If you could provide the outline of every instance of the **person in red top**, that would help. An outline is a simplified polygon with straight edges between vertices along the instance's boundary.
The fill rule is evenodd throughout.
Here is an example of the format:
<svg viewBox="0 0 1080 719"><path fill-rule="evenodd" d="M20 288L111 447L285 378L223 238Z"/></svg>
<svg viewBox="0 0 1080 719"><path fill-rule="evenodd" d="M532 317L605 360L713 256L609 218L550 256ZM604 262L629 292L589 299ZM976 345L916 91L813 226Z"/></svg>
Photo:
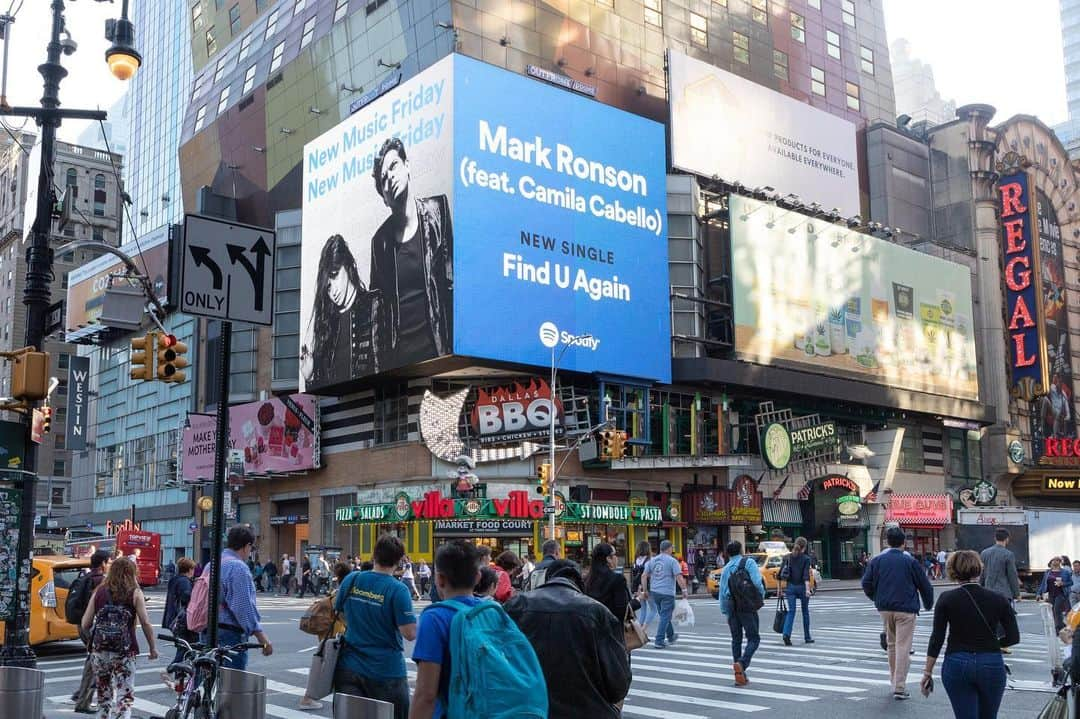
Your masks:
<svg viewBox="0 0 1080 719"><path fill-rule="evenodd" d="M521 561L514 552L508 550L501 553L495 560L493 564L498 577L494 599L500 603L504 603L514 595L512 584L512 576L520 570Z"/></svg>
<svg viewBox="0 0 1080 719"><path fill-rule="evenodd" d="M678 555L678 559L682 576L687 587L691 587L691 582L689 566L682 555ZM694 583L696 586L696 581Z"/></svg>

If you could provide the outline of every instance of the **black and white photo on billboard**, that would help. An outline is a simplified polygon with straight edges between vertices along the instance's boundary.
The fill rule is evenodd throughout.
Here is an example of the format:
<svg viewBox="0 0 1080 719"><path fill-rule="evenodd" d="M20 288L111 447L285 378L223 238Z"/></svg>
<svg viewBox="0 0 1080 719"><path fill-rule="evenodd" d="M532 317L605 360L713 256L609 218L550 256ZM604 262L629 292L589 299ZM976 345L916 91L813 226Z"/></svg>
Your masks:
<svg viewBox="0 0 1080 719"><path fill-rule="evenodd" d="M300 354L301 387L306 390L334 387L352 380L425 361L452 353L453 251L452 204L452 142L449 81L438 87L436 82L407 82L349 118L305 147L305 195L301 257ZM330 183L310 177L330 177Z"/></svg>

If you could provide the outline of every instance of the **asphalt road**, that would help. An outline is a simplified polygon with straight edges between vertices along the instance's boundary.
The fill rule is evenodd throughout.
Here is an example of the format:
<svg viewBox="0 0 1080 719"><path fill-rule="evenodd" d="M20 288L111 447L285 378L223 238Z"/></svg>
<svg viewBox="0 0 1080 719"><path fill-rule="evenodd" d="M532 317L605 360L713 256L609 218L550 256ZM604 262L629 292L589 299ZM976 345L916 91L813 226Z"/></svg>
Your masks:
<svg viewBox="0 0 1080 719"><path fill-rule="evenodd" d="M763 642L749 671L750 686L735 688L731 668L729 631L715 601L705 598L692 600L697 625L681 630L679 642L660 651L650 647L633 653L634 681L624 707L624 716L654 719L706 719L737 717L745 714L780 715L787 719L818 718L827 713L831 719L843 719L876 715L899 718L952 716L941 682L928 700L917 692L930 626L930 615L919 617L909 687L913 697L904 703L893 700L889 684L887 658L878 645L879 619L871 604L858 592L828 592L811 599L814 646L801 644L801 619L796 619L795 645L787 648L771 630L772 602L762 609ZM329 701L320 711L298 711L297 704L303 693L314 640L298 630L297 621L310 600L259 596L260 608L276 652L270 657L252 656L248 669L268 676L267 716L288 719L331 716ZM79 682L83 653L78 644L65 643L41 647L38 666L46 672L46 717L77 717L68 698ZM1047 680L1046 646L1037 604L1026 600L1018 605L1023 641L1007 659L1014 681L1037 683ZM157 677L172 656L161 646L162 658L152 663L144 656L138 660L135 717L163 716L174 697ZM1007 690L1000 714L1001 719L1034 719L1051 695L1042 692ZM149 594L152 620L159 621L163 605L163 593ZM415 670L409 661L410 679Z"/></svg>

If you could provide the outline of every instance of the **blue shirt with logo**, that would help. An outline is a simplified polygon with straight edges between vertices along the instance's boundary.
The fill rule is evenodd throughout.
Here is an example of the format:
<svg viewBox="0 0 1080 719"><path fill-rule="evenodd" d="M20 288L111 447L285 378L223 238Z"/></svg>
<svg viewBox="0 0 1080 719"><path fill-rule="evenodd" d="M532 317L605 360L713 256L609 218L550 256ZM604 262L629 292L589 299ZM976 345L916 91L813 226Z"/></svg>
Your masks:
<svg viewBox="0 0 1080 719"><path fill-rule="evenodd" d="M402 583L392 576L371 571L356 571L347 576L336 596L335 609L344 616L346 624L345 644L339 658L347 670L364 677L379 680L397 679L406 677L403 640L397 627L416 623L410 592Z"/></svg>
<svg viewBox="0 0 1080 719"><path fill-rule="evenodd" d="M646 565L645 572L649 575L648 592L657 594L672 596L676 595L676 577L681 575L681 567L679 563L672 555L661 553L650 560Z"/></svg>

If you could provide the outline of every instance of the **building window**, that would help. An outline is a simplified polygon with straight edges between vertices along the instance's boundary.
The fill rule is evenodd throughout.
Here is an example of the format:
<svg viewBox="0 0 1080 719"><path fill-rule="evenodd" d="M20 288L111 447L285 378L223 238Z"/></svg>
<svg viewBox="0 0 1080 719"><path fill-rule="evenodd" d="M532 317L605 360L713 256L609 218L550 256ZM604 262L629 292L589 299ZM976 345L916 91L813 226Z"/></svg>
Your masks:
<svg viewBox="0 0 1080 719"><path fill-rule="evenodd" d="M197 2L191 9L192 23L192 29L193 33L199 30L202 26L202 11L201 2Z"/></svg>
<svg viewBox="0 0 1080 719"><path fill-rule="evenodd" d="M909 471L923 471L925 467L924 460L922 430L920 426L906 426L901 444L898 469Z"/></svg>
<svg viewBox="0 0 1080 719"><path fill-rule="evenodd" d="M224 72L225 66L225 58L221 58L216 64L215 70L212 82L215 84L220 80Z"/></svg>
<svg viewBox="0 0 1080 719"><path fill-rule="evenodd" d="M217 114L220 115L224 112L228 104L231 86L227 84L221 91L217 108Z"/></svg>
<svg viewBox="0 0 1080 719"><path fill-rule="evenodd" d="M728 0L713 0L713 4L722 7L726 9L728 6Z"/></svg>
<svg viewBox="0 0 1080 719"><path fill-rule="evenodd" d="M70 355L65 353L61 353L58 357L58 362L57 367L61 370L65 370L69 368ZM9 312L10 310L10 304L9 306Z"/></svg>
<svg viewBox="0 0 1080 719"><path fill-rule="evenodd" d="M852 110L856 111L860 111L860 90L858 85L850 82L845 82L846 88L847 107Z"/></svg>
<svg viewBox="0 0 1080 719"><path fill-rule="evenodd" d="M205 120L207 106L204 104L198 109L195 121L194 127L194 131L197 132L203 128Z"/></svg>
<svg viewBox="0 0 1080 719"><path fill-rule="evenodd" d="M300 44L300 48L302 49L310 43L314 32L316 20L316 16L313 16L307 19L304 24Z"/></svg>
<svg viewBox="0 0 1080 719"><path fill-rule="evenodd" d="M246 71L241 95L245 94L253 88L257 65L253 64Z"/></svg>
<svg viewBox="0 0 1080 719"><path fill-rule="evenodd" d="M792 39L797 42L806 43L807 39L807 19L796 13L792 13Z"/></svg>
<svg viewBox="0 0 1080 719"><path fill-rule="evenodd" d="M707 24L707 18L690 11L690 29L692 42L704 47L708 47Z"/></svg>
<svg viewBox="0 0 1080 719"><path fill-rule="evenodd" d="M826 30L826 45L827 53L829 56L839 60L841 58L840 45L840 38L838 34L830 30Z"/></svg>
<svg viewBox="0 0 1080 719"><path fill-rule="evenodd" d="M234 37L240 28L240 13L239 4L234 4L229 10L229 17L230 35Z"/></svg>
<svg viewBox="0 0 1080 719"><path fill-rule="evenodd" d="M256 12L262 12L266 7L268 0L256 0L255 4L256 8Z"/></svg>
<svg viewBox="0 0 1080 719"><path fill-rule="evenodd" d="M275 390L280 387L288 389L295 388L299 374L300 324L300 268L301 264L299 211L291 224L279 222L277 236L274 292L275 296L272 347L272 383Z"/></svg>
<svg viewBox="0 0 1080 719"><path fill-rule="evenodd" d="M824 70L815 66L811 66L811 87L812 93L823 97L826 95L825 74Z"/></svg>
<svg viewBox="0 0 1080 719"><path fill-rule="evenodd" d="M781 80L788 81L789 77L788 62L788 55L781 51L773 49L773 67L774 75Z"/></svg>
<svg viewBox="0 0 1080 719"><path fill-rule="evenodd" d="M806 0L809 7L820 10L821 8L821 0Z"/></svg>
<svg viewBox="0 0 1080 719"><path fill-rule="evenodd" d="M283 40L274 48L269 72L273 73L280 67L282 63L285 41Z"/></svg>
<svg viewBox="0 0 1080 719"><path fill-rule="evenodd" d="M378 388L375 393L374 420L374 440L376 444L404 441L408 439L408 400L406 384L398 384L382 388Z"/></svg>
<svg viewBox="0 0 1080 719"><path fill-rule="evenodd" d="M208 73L201 73L195 80L192 95L192 100L200 96L205 86Z"/></svg>
<svg viewBox="0 0 1080 719"><path fill-rule="evenodd" d="M105 242L105 238L103 229L99 227L94 227L92 230L92 237L93 241L102 243Z"/></svg>
<svg viewBox="0 0 1080 719"><path fill-rule="evenodd" d="M864 46L860 46L861 66L863 72L871 75L875 75L874 59L874 55L872 50Z"/></svg>
<svg viewBox="0 0 1080 719"><path fill-rule="evenodd" d="M276 9L268 15L267 25L263 40L269 39L276 31L279 12L279 9Z"/></svg>
<svg viewBox="0 0 1080 719"><path fill-rule="evenodd" d="M253 33L250 33L242 39L237 58L238 63L243 61L249 54L253 36Z"/></svg>
<svg viewBox="0 0 1080 719"><path fill-rule="evenodd" d="M216 54L217 49L214 34L214 28L211 27L207 29L205 37L207 53L208 57L211 57Z"/></svg>
<svg viewBox="0 0 1080 719"><path fill-rule="evenodd" d="M95 176L94 184L93 211L94 216L101 217L105 216L105 205L107 201L107 194L105 188L105 175L100 173Z"/></svg>
<svg viewBox="0 0 1080 719"><path fill-rule="evenodd" d="M62 505L66 504L65 499L65 487L52 487L50 501L54 505Z"/></svg>
<svg viewBox="0 0 1080 719"><path fill-rule="evenodd" d="M951 481L954 486L962 487L982 479L981 462L981 437L979 431L969 431L954 429L946 429L947 434L949 465L948 469Z"/></svg>
<svg viewBox="0 0 1080 719"><path fill-rule="evenodd" d="M294 16L298 14L303 10L306 5L306 0L295 0L293 12Z"/></svg>
<svg viewBox="0 0 1080 719"><path fill-rule="evenodd" d="M752 0L752 19L759 24L766 25L768 24L768 0Z"/></svg>
<svg viewBox="0 0 1080 719"><path fill-rule="evenodd" d="M596 0L597 5L611 9L615 8L614 0Z"/></svg>
<svg viewBox="0 0 1080 719"><path fill-rule="evenodd" d="M348 0L337 0L333 21L335 23L347 16L348 12Z"/></svg>
<svg viewBox="0 0 1080 719"><path fill-rule="evenodd" d="M735 31L732 34L734 56L735 60L749 65L749 40L747 36Z"/></svg>
<svg viewBox="0 0 1080 719"><path fill-rule="evenodd" d="M69 168L66 173L66 186L72 197L76 198L78 197L77 178L77 171L73 168Z"/></svg>
<svg viewBox="0 0 1080 719"><path fill-rule="evenodd" d="M852 27L856 27L855 12L855 5L853 0L842 0L842 20L844 24Z"/></svg>
<svg viewBox="0 0 1080 719"><path fill-rule="evenodd" d="M66 462L63 460L54 460L53 467L53 476L60 477L66 476Z"/></svg>
<svg viewBox="0 0 1080 719"><path fill-rule="evenodd" d="M662 16L662 0L644 0L644 19L646 23L658 27L663 27Z"/></svg>

